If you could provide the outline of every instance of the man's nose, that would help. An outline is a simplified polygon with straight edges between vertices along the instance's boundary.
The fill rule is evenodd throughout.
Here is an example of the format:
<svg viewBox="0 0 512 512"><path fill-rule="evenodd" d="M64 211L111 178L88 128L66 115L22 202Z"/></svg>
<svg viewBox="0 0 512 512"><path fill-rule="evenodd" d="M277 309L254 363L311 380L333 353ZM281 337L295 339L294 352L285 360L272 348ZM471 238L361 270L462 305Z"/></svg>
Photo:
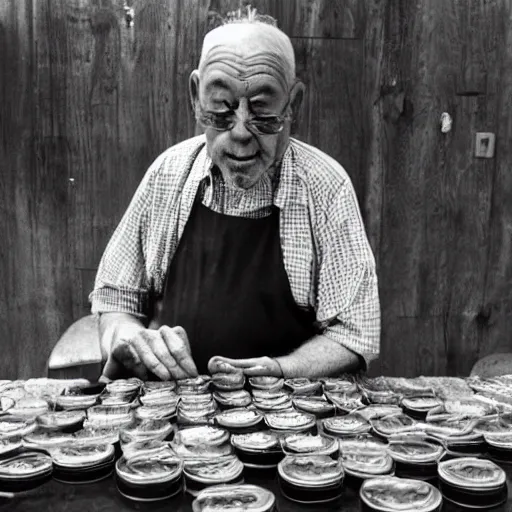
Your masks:
<svg viewBox="0 0 512 512"><path fill-rule="evenodd" d="M239 141L244 141L248 140L253 137L252 131L249 131L245 123L250 119L250 112L246 102L241 101L238 108L236 112L235 121L234 125L230 132L233 139Z"/></svg>

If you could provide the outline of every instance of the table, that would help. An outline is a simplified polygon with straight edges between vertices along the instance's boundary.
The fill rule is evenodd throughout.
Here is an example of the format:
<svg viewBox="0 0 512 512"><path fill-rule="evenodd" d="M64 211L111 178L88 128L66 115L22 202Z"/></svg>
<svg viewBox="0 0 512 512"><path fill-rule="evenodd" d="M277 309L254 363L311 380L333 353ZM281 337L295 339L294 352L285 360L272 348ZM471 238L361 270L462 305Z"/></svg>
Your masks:
<svg viewBox="0 0 512 512"><path fill-rule="evenodd" d="M193 498L186 494L162 502L140 503L127 500L120 495L117 489L114 475L104 480L96 483L76 485L64 484L51 480L40 487L28 492L24 495L8 500L0 500L0 511L21 512L104 512L120 511L190 512ZM305 506L290 501L282 497L276 480L271 477L251 475L245 478L246 482L269 488L276 495L279 512L293 512L300 511L304 512L327 511L360 512L360 502L357 491L349 488L345 488L344 494L339 503L320 506ZM508 500L506 504L489 510L497 512L512 512L512 466L503 466L508 478ZM462 509L446 503L443 506L443 512L455 512Z"/></svg>

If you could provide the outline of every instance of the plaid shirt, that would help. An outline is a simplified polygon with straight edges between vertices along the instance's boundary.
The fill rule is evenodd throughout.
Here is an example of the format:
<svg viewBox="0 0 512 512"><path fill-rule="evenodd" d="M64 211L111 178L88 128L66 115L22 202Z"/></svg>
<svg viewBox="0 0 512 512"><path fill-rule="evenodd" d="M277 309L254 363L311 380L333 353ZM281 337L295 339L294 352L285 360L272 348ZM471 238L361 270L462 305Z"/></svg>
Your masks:
<svg viewBox="0 0 512 512"><path fill-rule="evenodd" d="M150 315L153 302L163 294L165 276L182 235L197 193L201 193L203 204L221 213L251 217L267 215L273 203L280 211L280 236L284 262L293 296L299 307L314 307L318 325L323 334L362 356L367 364L378 356L380 340L380 310L374 258L366 236L355 193L348 175L336 161L319 150L292 138L282 160L279 179L267 174L254 188L247 191L235 191L225 188L214 172L211 160L207 154L205 136L198 136L171 147L157 158L144 177L106 249L99 266L94 289L90 296L93 313L112 312L128 312L146 321Z"/></svg>

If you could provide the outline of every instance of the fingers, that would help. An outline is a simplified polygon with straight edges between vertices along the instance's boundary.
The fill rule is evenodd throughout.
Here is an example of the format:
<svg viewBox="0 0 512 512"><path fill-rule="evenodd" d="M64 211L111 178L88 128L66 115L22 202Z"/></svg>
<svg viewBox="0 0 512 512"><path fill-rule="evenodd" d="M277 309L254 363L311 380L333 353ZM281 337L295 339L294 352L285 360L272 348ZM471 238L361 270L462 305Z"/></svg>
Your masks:
<svg viewBox="0 0 512 512"><path fill-rule="evenodd" d="M208 365L208 370L210 374L219 373L235 373L240 371L240 369L235 367L232 365L224 361L224 359L220 356L214 356L209 360Z"/></svg>
<svg viewBox="0 0 512 512"><path fill-rule="evenodd" d="M221 356L215 356L214 359L216 364L226 364L232 366L236 369L253 367L261 364L262 358L235 359L232 359Z"/></svg>
<svg viewBox="0 0 512 512"><path fill-rule="evenodd" d="M270 374L270 370L268 367L261 365L257 365L252 367L244 369L244 374L248 376L269 376Z"/></svg>
<svg viewBox="0 0 512 512"><path fill-rule="evenodd" d="M167 326L162 326L158 331L166 345L169 352L175 361L177 367L169 368L169 370L175 379L178 379L198 376L198 372L195 364L191 356L191 352L190 347L186 333L183 328L179 327L171 328Z"/></svg>

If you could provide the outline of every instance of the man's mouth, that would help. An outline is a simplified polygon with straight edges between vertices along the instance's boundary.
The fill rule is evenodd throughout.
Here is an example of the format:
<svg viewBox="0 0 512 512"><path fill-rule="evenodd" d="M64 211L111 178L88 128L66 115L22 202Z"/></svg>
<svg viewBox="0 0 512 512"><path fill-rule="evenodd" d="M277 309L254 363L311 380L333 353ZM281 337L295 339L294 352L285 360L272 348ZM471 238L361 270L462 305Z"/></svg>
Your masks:
<svg viewBox="0 0 512 512"><path fill-rule="evenodd" d="M250 161L254 159L258 156L257 152L252 154L246 155L238 155L227 153L225 154L231 159L240 162L246 162Z"/></svg>

